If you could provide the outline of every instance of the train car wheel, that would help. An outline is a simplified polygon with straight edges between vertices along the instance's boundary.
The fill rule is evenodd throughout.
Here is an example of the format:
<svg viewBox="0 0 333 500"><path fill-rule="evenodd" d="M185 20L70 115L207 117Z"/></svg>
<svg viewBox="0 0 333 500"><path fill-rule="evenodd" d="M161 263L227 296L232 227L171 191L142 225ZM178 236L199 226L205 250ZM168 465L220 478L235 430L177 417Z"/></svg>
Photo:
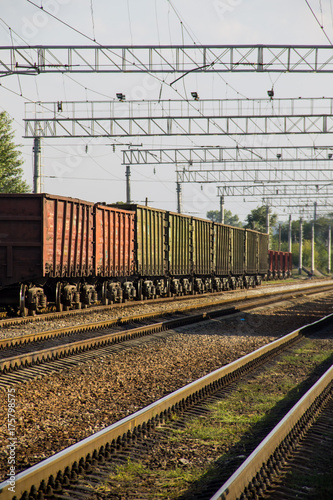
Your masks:
<svg viewBox="0 0 333 500"><path fill-rule="evenodd" d="M22 283L20 287L19 304L19 310L20 316L25 317L28 315L28 309L26 306L26 296L27 286L23 284Z"/></svg>
<svg viewBox="0 0 333 500"><path fill-rule="evenodd" d="M62 289L62 283L58 282L56 286L56 299L55 297L56 311L58 312L62 312L63 310L63 305L61 301Z"/></svg>
<svg viewBox="0 0 333 500"><path fill-rule="evenodd" d="M107 294L108 290L108 282L106 281L105 280L102 284L102 304L104 305L108 305L109 302Z"/></svg>

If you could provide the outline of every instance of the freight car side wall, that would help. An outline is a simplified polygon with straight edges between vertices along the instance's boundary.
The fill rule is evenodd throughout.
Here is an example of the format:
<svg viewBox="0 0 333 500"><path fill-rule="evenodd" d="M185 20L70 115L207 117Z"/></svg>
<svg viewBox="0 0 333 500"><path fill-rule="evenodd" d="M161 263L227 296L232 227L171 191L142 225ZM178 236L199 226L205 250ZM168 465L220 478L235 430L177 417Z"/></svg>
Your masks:
<svg viewBox="0 0 333 500"><path fill-rule="evenodd" d="M95 275L101 277L127 277L132 275L135 271L134 248L135 228L134 213L110 207L104 205L96 204L94 208L95 216Z"/></svg>
<svg viewBox="0 0 333 500"><path fill-rule="evenodd" d="M258 233L250 230L246 230L246 273L250 275L254 275L254 274L258 273L258 262L259 258L258 245Z"/></svg>
<svg viewBox="0 0 333 500"><path fill-rule="evenodd" d="M245 230L241 228L231 227L231 266L230 271L234 276L239 275L244 275L245 273Z"/></svg>
<svg viewBox="0 0 333 500"><path fill-rule="evenodd" d="M220 224L214 224L214 271L217 276L228 276L230 273L232 257L231 256L231 249L232 227Z"/></svg>
<svg viewBox="0 0 333 500"><path fill-rule="evenodd" d="M160 210L148 208L149 207L136 206L136 235L137 269L140 274L146 276L164 276L167 269L167 262L165 258L165 247L166 243L165 232L165 212Z"/></svg>
<svg viewBox="0 0 333 500"><path fill-rule="evenodd" d="M268 250L269 240L269 235L265 233L258 233L258 242L259 264L258 270L259 274L266 275L267 275L268 270L269 266Z"/></svg>
<svg viewBox="0 0 333 500"><path fill-rule="evenodd" d="M42 196L33 197L30 195L8 195L2 194L0 198L0 286L4 287L17 282L35 277L39 277L43 275L42 246L43 233L42 224Z"/></svg>
<svg viewBox="0 0 333 500"><path fill-rule="evenodd" d="M168 242L167 254L168 266L168 271L171 276L187 275L191 275L192 271L193 240L192 237L192 222L191 217L175 213L169 212L167 214Z"/></svg>
<svg viewBox="0 0 333 500"><path fill-rule="evenodd" d="M208 275L212 273L213 268L214 236L213 223L209 221L193 218L192 222L193 232L193 272L198 275Z"/></svg>
<svg viewBox="0 0 333 500"><path fill-rule="evenodd" d="M43 195L43 217L44 221L43 256L44 266L43 275L50 277L72 277L89 276L94 274L94 242L93 237L94 221L93 204L79 200L69 198L55 197L48 195Z"/></svg>

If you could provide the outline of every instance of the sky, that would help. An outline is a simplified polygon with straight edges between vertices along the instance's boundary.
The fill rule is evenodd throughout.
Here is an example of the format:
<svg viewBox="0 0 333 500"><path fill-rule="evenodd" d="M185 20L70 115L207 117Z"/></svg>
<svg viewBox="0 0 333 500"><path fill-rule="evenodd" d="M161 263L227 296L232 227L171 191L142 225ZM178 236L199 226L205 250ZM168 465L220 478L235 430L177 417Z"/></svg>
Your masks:
<svg viewBox="0 0 333 500"><path fill-rule="evenodd" d="M333 0L246 0L125 0L121 2L112 0L0 0L0 46L17 45L33 45L94 45L92 39L103 45L179 45L183 44L224 45L250 44L309 45L327 45L333 38ZM25 102L90 101L115 101L117 91L125 94L127 99L178 99L190 96L191 91L197 91L201 99L267 98L267 90L274 88L275 97L331 97L331 74L315 74L201 73L195 72L184 77L171 87L175 75L127 74L67 74L6 76L0 79L0 111L5 110L12 117L16 143L20 145L24 161L24 176L29 184L33 186L33 164L32 139L24 139ZM43 192L80 198L88 201L112 203L126 200L125 167L122 163L122 150L141 145L146 148L198 147L212 145L226 146L236 144L251 147L269 144L279 146L314 145L330 145L330 136L258 136L238 137L208 136L139 137L90 139L68 138L50 138L42 140ZM132 166L131 193L134 202L143 204L147 197L150 205L175 212L177 207L175 165L153 166ZM204 218L207 211L220 209L216 186L212 184L183 184L183 212ZM225 207L243 220L250 211L261 204L261 199L226 197ZM282 221L288 217L288 208L282 207L274 209Z"/></svg>

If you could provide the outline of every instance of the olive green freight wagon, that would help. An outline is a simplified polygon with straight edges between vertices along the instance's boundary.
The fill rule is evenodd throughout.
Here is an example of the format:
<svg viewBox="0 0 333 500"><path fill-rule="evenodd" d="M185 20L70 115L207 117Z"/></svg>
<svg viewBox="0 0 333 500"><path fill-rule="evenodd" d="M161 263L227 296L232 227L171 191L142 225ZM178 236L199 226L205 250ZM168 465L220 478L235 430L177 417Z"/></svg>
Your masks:
<svg viewBox="0 0 333 500"><path fill-rule="evenodd" d="M192 219L193 243L193 273L196 275L211 275L213 271L214 259L214 229L213 224L211 221L195 218Z"/></svg>
<svg viewBox="0 0 333 500"><path fill-rule="evenodd" d="M258 252L259 256L258 271L259 274L268 276L267 275L269 266L268 259L268 255L269 237L268 233L258 233Z"/></svg>
<svg viewBox="0 0 333 500"><path fill-rule="evenodd" d="M258 232L211 222L211 221L149 207L132 204L123 204L122 209L135 211L135 262L136 272L143 277L178 278L204 277L215 276L226 277L252 275L267 273L268 263L268 235Z"/></svg>
<svg viewBox="0 0 333 500"><path fill-rule="evenodd" d="M230 271L233 276L241 276L245 274L245 268L246 264L245 257L245 237L246 233L245 229L235 227L231 227L231 260Z"/></svg>
<svg viewBox="0 0 333 500"><path fill-rule="evenodd" d="M193 230L192 219L191 217L171 212L167 212L168 238L168 271L171 276L191 275L193 271L193 237Z"/></svg>
<svg viewBox="0 0 333 500"><path fill-rule="evenodd" d="M250 275L254 275L258 273L259 260L258 243L258 232L250 230L246 230L246 274Z"/></svg>
<svg viewBox="0 0 333 500"><path fill-rule="evenodd" d="M232 233L232 229L230 226L219 224L214 224L214 271L216 276L222 276L226 277L229 276L231 267L231 253Z"/></svg>
<svg viewBox="0 0 333 500"><path fill-rule="evenodd" d="M126 210L131 210L135 212L135 250L136 270L139 275L148 277L165 276L167 272L168 265L167 258L166 229L166 212L162 210L149 207L131 204L125 204L120 206Z"/></svg>
<svg viewBox="0 0 333 500"><path fill-rule="evenodd" d="M268 234L246 229L246 261L245 270L247 275L267 275L268 265Z"/></svg>

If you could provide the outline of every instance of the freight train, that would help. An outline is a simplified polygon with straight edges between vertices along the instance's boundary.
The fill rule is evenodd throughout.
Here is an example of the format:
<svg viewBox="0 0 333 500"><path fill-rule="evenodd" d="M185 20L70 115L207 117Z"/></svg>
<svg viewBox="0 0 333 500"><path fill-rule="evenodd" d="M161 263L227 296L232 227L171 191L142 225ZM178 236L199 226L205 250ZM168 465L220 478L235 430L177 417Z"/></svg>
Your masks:
<svg viewBox="0 0 333 500"><path fill-rule="evenodd" d="M256 286L264 279L288 277L291 273L291 253L268 251L268 235L260 232L216 223L202 219L140 205L110 205L57 196L44 194L0 194L0 305L9 311L23 316L41 311L49 304L54 304L58 311L83 308L96 303L108 304L134 299L144 299L201 293Z"/></svg>

